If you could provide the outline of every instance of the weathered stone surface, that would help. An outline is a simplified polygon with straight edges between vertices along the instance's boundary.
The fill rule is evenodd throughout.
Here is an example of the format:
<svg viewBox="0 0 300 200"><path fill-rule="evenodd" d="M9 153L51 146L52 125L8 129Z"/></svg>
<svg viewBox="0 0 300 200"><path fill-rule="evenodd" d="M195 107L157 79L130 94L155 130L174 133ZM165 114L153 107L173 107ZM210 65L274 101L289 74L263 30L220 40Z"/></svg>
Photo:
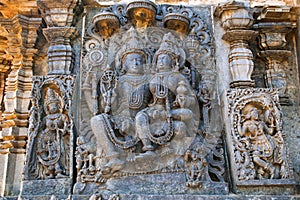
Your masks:
<svg viewBox="0 0 300 200"><path fill-rule="evenodd" d="M104 194L107 193L112 192L116 194L132 194L149 195L153 194L160 195L171 195L187 194L194 195L198 194L223 195L229 192L227 183L222 183L206 181L201 182L201 185L197 188L190 188L186 187L185 174L181 172L177 173L167 174L152 174L140 176L123 177L119 178L113 178L107 181L105 185L98 185L81 184L75 185L76 190L78 193L78 188L85 188L78 194L89 194L98 192L101 193L101 190Z"/></svg>
<svg viewBox="0 0 300 200"><path fill-rule="evenodd" d="M23 196L35 196L35 195L39 196L46 195L44 196L61 195L67 195L71 194L72 187L72 183L70 179L50 179L48 180L38 180L22 181L22 191L20 195Z"/></svg>
<svg viewBox="0 0 300 200"><path fill-rule="evenodd" d="M206 1L184 0L135 1L63 0L59 2L46 0L28 1L17 0L0 2L0 180L0 197L8 199L182 199L297 199L300 190L299 115L299 36L299 2L290 0ZM32 73L46 76L38 80L31 81ZM22 177L24 159L26 159L24 173ZM21 178L25 179L21 188Z"/></svg>

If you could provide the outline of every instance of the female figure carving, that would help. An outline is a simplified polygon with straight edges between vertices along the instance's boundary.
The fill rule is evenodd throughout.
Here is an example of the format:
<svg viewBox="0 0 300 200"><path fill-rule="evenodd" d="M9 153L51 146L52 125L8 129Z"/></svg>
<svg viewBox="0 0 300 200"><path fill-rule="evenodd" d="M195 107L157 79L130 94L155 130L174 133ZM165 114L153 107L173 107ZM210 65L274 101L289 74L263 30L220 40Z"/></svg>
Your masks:
<svg viewBox="0 0 300 200"><path fill-rule="evenodd" d="M252 159L254 164L256 168L256 172L259 179L269 178L271 179L279 177L286 178L285 160L284 155L283 140L281 134L277 132L276 128L273 123L273 119L274 120L270 114L271 112L267 111L268 116L264 117L268 120L265 122L259 119L259 115L258 110L254 105L248 103L243 110L243 115L244 119L241 126L239 126L238 131L240 136L245 136L248 138L250 145L250 152L252 155ZM279 170L276 170L278 165ZM279 151L281 153L276 153Z"/></svg>
<svg viewBox="0 0 300 200"><path fill-rule="evenodd" d="M136 130L138 135L142 142L144 153L136 157L138 158L142 158L146 156L154 156L154 152L155 146L163 145L164 146L168 146L171 140L182 138L188 134L186 123L191 123L191 127L195 126L194 115L191 109L196 104L196 98L192 91L190 84L186 79L179 71L179 64L180 56L184 58L184 53L174 42L176 41L174 37L170 32L164 36L162 43L154 56L153 62L156 72L153 76L150 82L150 90L153 97L153 103L149 105L149 107L139 112L136 117ZM181 154L184 152L177 152L179 151L183 151L178 149L175 153L173 149L166 147L161 153L161 157L170 153Z"/></svg>
<svg viewBox="0 0 300 200"><path fill-rule="evenodd" d="M69 133L70 129L69 124L69 119L66 114L62 113L62 108L61 101L57 93L53 89L49 88L47 92L46 98L44 103L46 116L44 117L42 126L41 130L44 130L37 136L37 157L41 167L39 175L42 178L59 178L66 177L68 174L69 166L67 149L69 141Z"/></svg>

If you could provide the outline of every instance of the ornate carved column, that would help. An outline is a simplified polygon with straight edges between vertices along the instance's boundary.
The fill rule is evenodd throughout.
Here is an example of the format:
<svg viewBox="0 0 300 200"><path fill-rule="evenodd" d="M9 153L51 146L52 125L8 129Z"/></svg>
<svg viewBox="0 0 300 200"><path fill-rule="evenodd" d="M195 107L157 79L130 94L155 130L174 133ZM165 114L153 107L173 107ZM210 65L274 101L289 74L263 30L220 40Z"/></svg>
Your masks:
<svg viewBox="0 0 300 200"><path fill-rule="evenodd" d="M70 41L76 32L76 28L72 26L73 19L74 15L74 9L77 3L77 0L64 0L59 2L48 0L38 0L37 2L39 7L46 22L48 27L43 29L44 34L50 44L48 51L48 74L71 74L72 69L73 65L73 54L71 45Z"/></svg>
<svg viewBox="0 0 300 200"><path fill-rule="evenodd" d="M259 31L259 44L261 49L260 56L264 59L266 63L265 81L267 88L274 88L279 90L280 104L286 105L290 105L289 97L287 93L287 81L286 72L289 58L293 53L286 48L286 36L292 29L294 25L290 22L285 21L287 19L286 15L290 13L290 7L273 7L269 6L269 7L264 8L260 16L259 17L260 21L253 26Z"/></svg>
<svg viewBox="0 0 300 200"><path fill-rule="evenodd" d="M0 124L2 124L3 120L3 119L2 115L5 108L4 107L4 97L5 81L10 70L11 63L11 59L9 55L5 53L5 51L7 47L7 32L2 26L0 29L1 40L0 41L0 63L1 61L0 68L0 118ZM1 162L0 171L0 177L1 181L0 186L0 195L4 195L6 175L7 158L8 156L6 153L6 148L3 148L3 142L0 148L0 164ZM1 137L2 139L2 128L0 125L0 129Z"/></svg>
<svg viewBox="0 0 300 200"><path fill-rule="evenodd" d="M74 140L73 123L73 116L71 111L73 90L76 75L72 75L73 59L73 50L71 44L71 40L76 32L76 28L72 26L75 9L78 0L65 0L61 1L39 0L37 4L48 27L43 29L43 33L50 44L48 51L48 76L37 76L33 78L32 94L32 107L30 111L29 134L29 139L27 147L23 186L21 193L23 197L40 194L49 195L66 195L71 194L73 181L73 144ZM38 187L42 184L48 187Z"/></svg>
<svg viewBox="0 0 300 200"><path fill-rule="evenodd" d="M232 77L232 81L230 85L232 88L239 87L253 87L254 83L251 76L253 69L253 55L249 47L248 42L256 35L256 31L250 30L253 23L253 18L248 8L242 3L232 1L232 2L224 4L219 5L216 10L216 15L220 18L222 25L226 32L223 36L223 40L230 42L229 64L230 70Z"/></svg>
<svg viewBox="0 0 300 200"><path fill-rule="evenodd" d="M254 88L254 81L250 79L254 67L253 56L248 44L258 32L252 30L253 20L250 10L242 3L232 1L218 6L216 13L220 18L223 27L226 31L222 39L230 42L229 65L232 76L231 89L224 91L222 99L224 107L223 108L227 147L227 151L230 168L230 175L233 191L237 193L246 194L255 194L263 191L266 194L293 194L293 174L289 166L289 162L288 153L282 126L281 110L276 86L269 89L261 88ZM261 46L267 50L262 53L268 57L268 65L269 69L280 69L280 60L279 56L288 56L290 52L283 51L279 54L273 50L273 46L285 46L284 40L281 39L287 31L281 26L277 28L282 31L275 32L267 29L261 32L260 38ZM275 77L273 72L269 71L267 72L272 73L266 77ZM281 72L277 72L276 76L280 76ZM270 187L276 190L269 190Z"/></svg>
<svg viewBox="0 0 300 200"><path fill-rule="evenodd" d="M29 18L22 15L18 15L12 18L1 18L0 23L1 25L7 33L7 46L5 49L6 53L3 57L9 57L4 62L6 69L8 68L6 64L9 60L10 65L6 80L5 85L4 107L3 118L1 124L2 129L1 142L1 154L6 154L0 157L3 161L5 169L10 169L5 172L3 179L4 186L3 184L2 192L6 195L17 195L20 189L20 185L24 160L25 148L27 136L28 117L29 115L28 110L30 102L30 94L32 82L32 63L34 54L37 50L34 48L37 35L37 30L41 22L41 18ZM3 75L4 78L7 75Z"/></svg>

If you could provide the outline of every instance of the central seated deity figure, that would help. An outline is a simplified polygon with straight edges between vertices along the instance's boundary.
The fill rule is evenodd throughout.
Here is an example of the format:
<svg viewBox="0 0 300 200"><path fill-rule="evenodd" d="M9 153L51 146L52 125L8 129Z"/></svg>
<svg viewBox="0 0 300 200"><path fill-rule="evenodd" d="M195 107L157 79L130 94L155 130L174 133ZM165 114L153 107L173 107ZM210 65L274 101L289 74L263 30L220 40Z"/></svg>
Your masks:
<svg viewBox="0 0 300 200"><path fill-rule="evenodd" d="M140 38L139 34L135 29L131 28L123 35L124 43L116 55L116 63L120 62L120 66L109 66L104 72L100 80L101 101L102 113L91 118L91 124L92 130L96 138L98 146L98 153L101 160L98 167L102 177L108 178L119 172L147 172L156 170L175 161L178 157L183 156L197 130L198 124L196 96L194 94L189 82L179 71L185 60L185 52L175 44L175 36L170 33L165 35L159 48L153 57L153 68L155 72L151 74L145 63L149 58L149 53L143 45Z"/></svg>
<svg viewBox="0 0 300 200"><path fill-rule="evenodd" d="M188 81L178 70L184 59L184 52L175 44L176 38L171 33L167 33L164 37L159 49L155 53L153 61L153 66L155 73L152 77L149 86L153 101L148 107L138 113L136 117L136 131L143 144L142 150L146 152L138 157L143 156L154 155L155 146L164 146L160 156L168 155L170 153L174 153L178 155L183 155L186 149L181 149L176 146L177 152L175 152L171 147L171 141L181 140L186 136L192 136L194 133L188 133L187 127L195 127L196 130L195 123L196 125L195 117L192 110L196 108L196 98Z"/></svg>

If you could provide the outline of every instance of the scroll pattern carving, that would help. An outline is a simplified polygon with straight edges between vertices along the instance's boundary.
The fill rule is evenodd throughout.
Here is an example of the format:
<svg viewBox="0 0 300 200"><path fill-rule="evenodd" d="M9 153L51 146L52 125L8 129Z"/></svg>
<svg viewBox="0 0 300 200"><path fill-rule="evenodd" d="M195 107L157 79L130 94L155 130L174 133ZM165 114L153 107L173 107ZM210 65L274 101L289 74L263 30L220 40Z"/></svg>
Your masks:
<svg viewBox="0 0 300 200"><path fill-rule="evenodd" d="M32 95L33 99L30 113L29 139L27 156L24 175L26 180L37 179L68 178L70 174L72 155L73 125L71 109L74 83L74 76L52 76L50 77L35 77L33 83Z"/></svg>
<svg viewBox="0 0 300 200"><path fill-rule="evenodd" d="M234 146L234 158L239 182L243 180L266 179L284 179L291 178L291 174L288 165L288 159L286 145L284 139L284 135L282 131L282 125L278 95L276 91L269 89L239 89L235 90L232 90L228 93L230 117L233 127L231 132Z"/></svg>

